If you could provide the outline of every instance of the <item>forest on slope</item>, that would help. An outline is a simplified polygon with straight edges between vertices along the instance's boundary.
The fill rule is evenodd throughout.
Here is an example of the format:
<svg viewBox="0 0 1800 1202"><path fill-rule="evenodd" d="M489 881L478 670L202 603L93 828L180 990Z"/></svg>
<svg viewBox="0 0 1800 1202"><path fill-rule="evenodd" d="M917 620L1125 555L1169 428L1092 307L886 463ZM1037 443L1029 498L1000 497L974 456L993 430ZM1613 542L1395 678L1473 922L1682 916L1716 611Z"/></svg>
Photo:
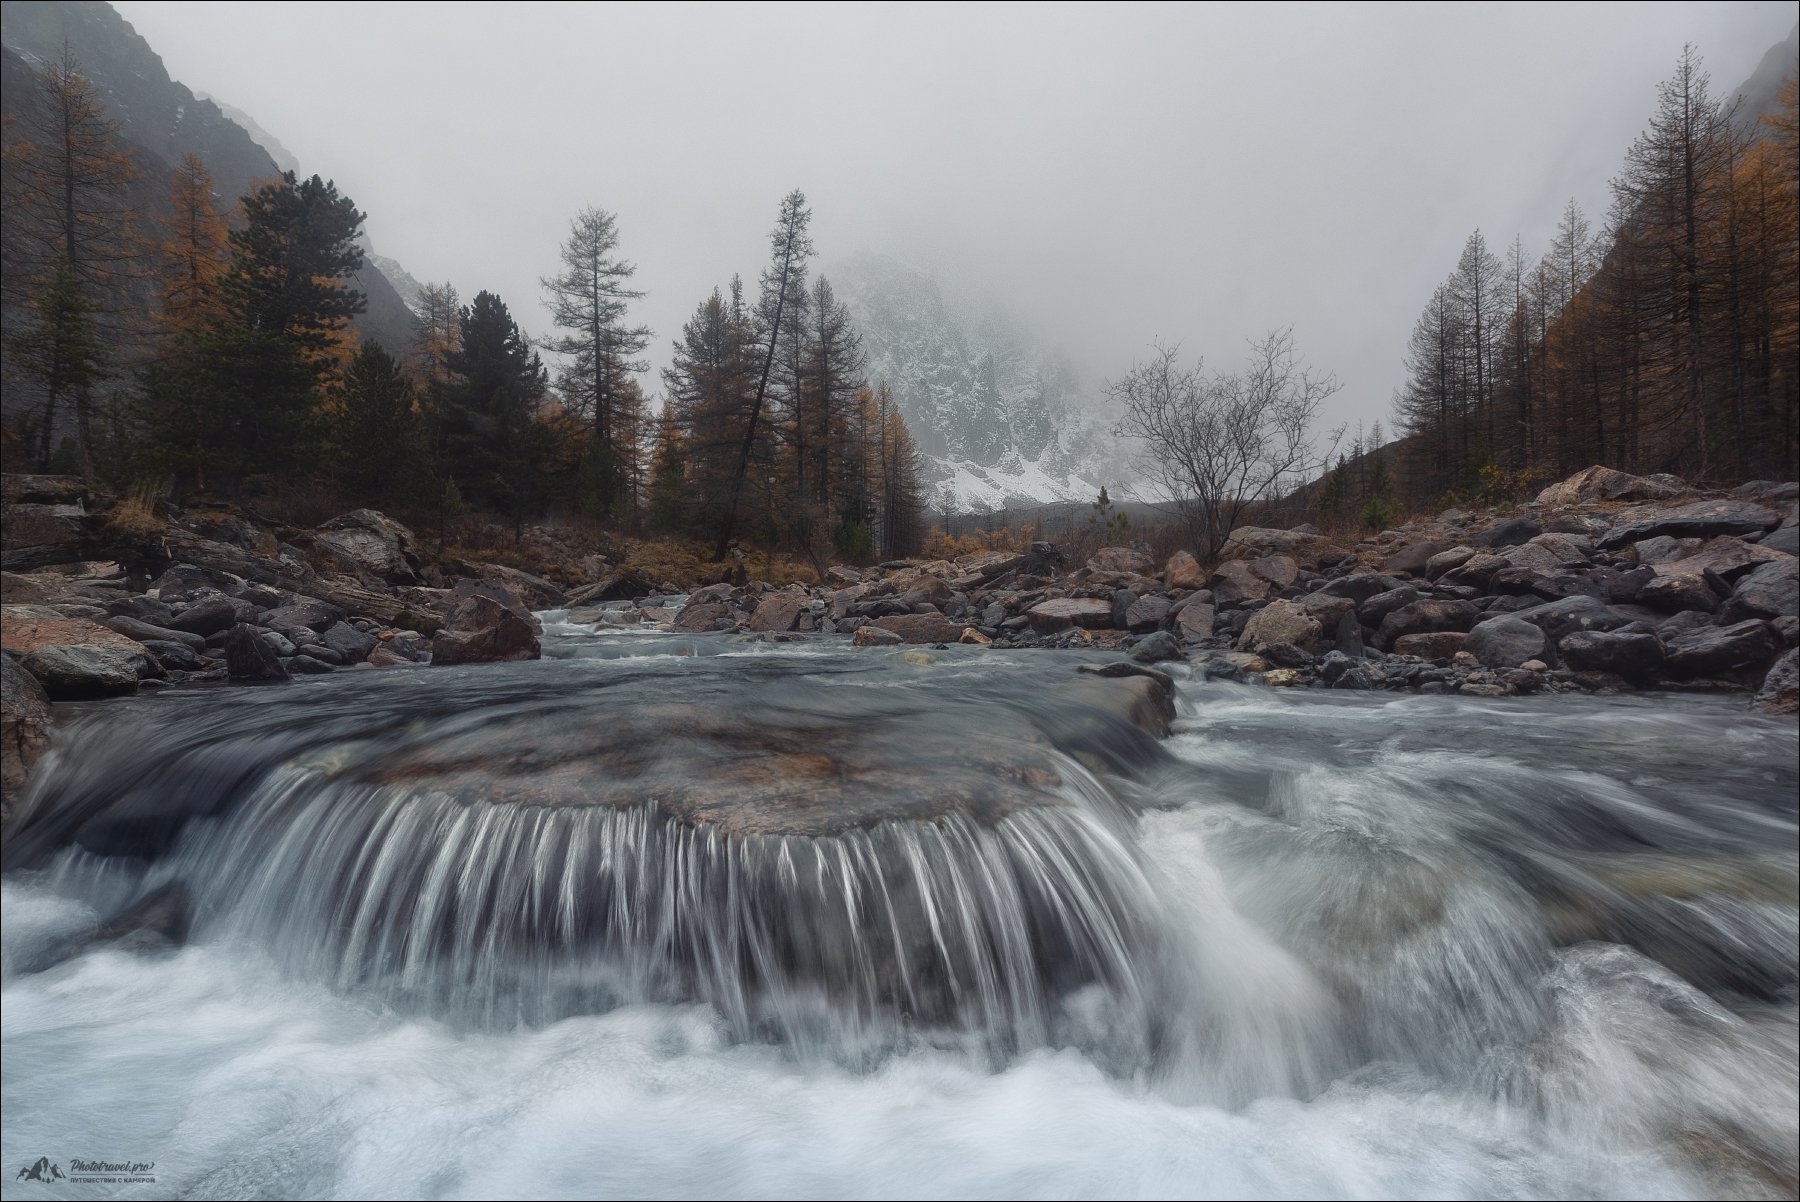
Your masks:
<svg viewBox="0 0 1800 1202"><path fill-rule="evenodd" d="M767 266L751 289L737 277L702 300L676 340L660 412L652 412L640 380L651 331L631 319L636 266L622 256L615 216L592 206L577 213L543 288L557 326L551 338L529 338L498 294L479 290L467 304L448 282L423 285L405 321L369 329L362 211L330 181L269 168L228 205L208 164L190 150L170 164L133 143L68 44L55 60L31 65L8 54L4 146L4 455L9 468L81 474L157 498L208 491L279 503L309 491L327 505L364 504L395 510L438 530L466 511L499 516L517 531L526 521L579 516L624 530L704 537L722 558L735 540L822 558L892 557L914 550L924 533L919 455L885 384L868 378L860 338L827 279L809 279L811 213L799 191L783 199Z"/></svg>
<svg viewBox="0 0 1800 1202"><path fill-rule="evenodd" d="M1328 513L1390 518L1394 507L1501 501L1595 462L1634 472L1666 472L1708 484L1732 484L1760 477L1790 478L1800 443L1800 217L1794 35L1789 35L1733 100L1717 95L1695 47L1687 47L1658 93L1655 108L1612 183L1612 206L1598 223L1570 200L1549 248L1534 261L1518 238L1498 249L1477 229L1417 321L1406 349L1407 382L1393 403L1398 442L1384 447L1379 433L1347 452L1313 496Z"/></svg>

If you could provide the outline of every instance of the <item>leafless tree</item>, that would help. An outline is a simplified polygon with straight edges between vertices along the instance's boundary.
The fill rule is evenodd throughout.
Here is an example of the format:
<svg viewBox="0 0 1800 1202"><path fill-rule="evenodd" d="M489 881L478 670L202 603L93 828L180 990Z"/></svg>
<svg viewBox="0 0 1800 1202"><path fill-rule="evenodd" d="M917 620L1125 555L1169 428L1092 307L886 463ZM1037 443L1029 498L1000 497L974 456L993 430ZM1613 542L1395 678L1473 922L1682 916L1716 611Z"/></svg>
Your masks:
<svg viewBox="0 0 1800 1202"><path fill-rule="evenodd" d="M1203 362L1183 368L1177 346L1156 345L1155 354L1109 387L1124 413L1117 433L1140 440L1140 464L1150 485L1185 523L1203 558L1215 558L1248 508L1278 497L1324 470L1342 432L1334 432L1321 450L1311 432L1323 402L1341 388L1334 374L1314 372L1296 353L1291 329L1282 329L1252 343L1248 367L1233 374L1206 373Z"/></svg>

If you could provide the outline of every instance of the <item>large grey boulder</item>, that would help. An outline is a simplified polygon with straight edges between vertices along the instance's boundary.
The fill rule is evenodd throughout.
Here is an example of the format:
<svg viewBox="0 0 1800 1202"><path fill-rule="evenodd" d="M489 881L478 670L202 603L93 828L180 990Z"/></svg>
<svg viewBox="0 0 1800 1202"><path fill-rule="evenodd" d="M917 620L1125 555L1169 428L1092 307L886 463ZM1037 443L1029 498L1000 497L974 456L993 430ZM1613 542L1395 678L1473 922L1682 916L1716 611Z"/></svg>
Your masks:
<svg viewBox="0 0 1800 1202"><path fill-rule="evenodd" d="M395 584L414 584L418 582L419 561L412 535L404 525L374 510L359 509L326 522L313 533L314 546L327 558L332 559L356 575L373 577Z"/></svg>
<svg viewBox="0 0 1800 1202"><path fill-rule="evenodd" d="M1775 714L1794 714L1800 711L1800 650L1789 649L1771 668L1754 697L1753 705L1764 713Z"/></svg>
<svg viewBox="0 0 1800 1202"><path fill-rule="evenodd" d="M1578 595L1515 611L1511 616L1539 627L1553 641L1558 642L1567 635L1579 630L1613 630L1639 620L1636 616L1622 612L1593 597Z"/></svg>
<svg viewBox="0 0 1800 1202"><path fill-rule="evenodd" d="M1643 682L1654 678L1662 668L1666 655L1664 645L1656 635L1649 633L1618 631L1609 632L1589 630L1572 632L1558 642L1558 651L1565 665L1574 670L1608 672L1635 682Z"/></svg>
<svg viewBox="0 0 1800 1202"><path fill-rule="evenodd" d="M1110 601L1098 598L1067 597L1047 600L1031 607L1026 614L1033 629L1040 633L1053 633L1073 625L1088 629L1104 629L1110 627L1113 617L1113 606Z"/></svg>
<svg viewBox="0 0 1800 1202"><path fill-rule="evenodd" d="M254 620L257 610L253 604L236 598L224 596L210 596L197 601L173 616L167 624L169 629L197 634L203 638L231 628L237 624Z"/></svg>
<svg viewBox="0 0 1800 1202"><path fill-rule="evenodd" d="M66 617L47 607L7 606L0 610L0 645L20 658L20 666L36 677L52 701L73 700L135 692L140 679L164 676L163 668L138 642L88 619Z"/></svg>
<svg viewBox="0 0 1800 1202"><path fill-rule="evenodd" d="M1484 619L1473 627L1463 645L1483 666L1491 668L1517 668L1529 660L1544 660L1548 644L1544 631L1532 623L1510 615Z"/></svg>
<svg viewBox="0 0 1800 1202"><path fill-rule="evenodd" d="M1674 508L1645 507L1624 511L1618 515L1614 526L1595 541L1602 550L1611 550L1657 536L1711 538L1721 535L1751 535L1773 530L1779 526L1781 519L1778 512L1750 502L1720 499L1695 502Z"/></svg>
<svg viewBox="0 0 1800 1202"><path fill-rule="evenodd" d="M1738 580L1725 607L1725 617L1736 620L1752 617L1773 618L1800 614L1800 561L1790 558L1763 564L1753 569Z"/></svg>
<svg viewBox="0 0 1800 1202"><path fill-rule="evenodd" d="M1678 678L1713 675L1759 664L1774 656L1779 647L1766 622L1752 619L1728 626L1702 628L1678 636L1667 643L1668 656L1667 669L1670 676Z"/></svg>

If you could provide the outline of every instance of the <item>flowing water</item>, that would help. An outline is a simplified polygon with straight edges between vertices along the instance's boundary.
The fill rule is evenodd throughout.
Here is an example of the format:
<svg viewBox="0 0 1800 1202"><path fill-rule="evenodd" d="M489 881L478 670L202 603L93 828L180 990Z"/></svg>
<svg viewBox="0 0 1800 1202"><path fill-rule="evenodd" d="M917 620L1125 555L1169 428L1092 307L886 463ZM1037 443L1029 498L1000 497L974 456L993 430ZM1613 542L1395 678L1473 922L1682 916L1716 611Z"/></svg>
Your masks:
<svg viewBox="0 0 1800 1202"><path fill-rule="evenodd" d="M1793 1196L1796 1170L1796 737L1793 722L1746 716L1739 702L1677 698L1480 700L1261 690L1179 676L1175 733L1159 744L1124 717L1116 683L1077 674L1080 653L916 652L590 632L550 618L544 662L338 675L267 689L193 689L79 708L25 795L5 849L3 1027L5 1196L766 1196L1585 1197ZM153 1162L155 1183L20 1181L12 1172L41 1158Z"/></svg>

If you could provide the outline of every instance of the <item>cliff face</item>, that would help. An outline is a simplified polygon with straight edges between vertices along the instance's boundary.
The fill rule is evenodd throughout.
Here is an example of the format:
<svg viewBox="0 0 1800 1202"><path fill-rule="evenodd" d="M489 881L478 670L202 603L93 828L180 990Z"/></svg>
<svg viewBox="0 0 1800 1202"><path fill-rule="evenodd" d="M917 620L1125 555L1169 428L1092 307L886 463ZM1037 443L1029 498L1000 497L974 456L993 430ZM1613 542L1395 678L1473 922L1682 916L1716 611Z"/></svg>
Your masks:
<svg viewBox="0 0 1800 1202"><path fill-rule="evenodd" d="M171 78L159 55L109 4L68 0L5 0L0 6L0 101L8 113L19 114L35 103L31 81L42 65L61 56L65 43L80 62L83 74L93 82L109 116L121 123L123 135L143 171L138 208L152 212L161 205L167 171L188 152L200 157L214 177L221 202L228 204L280 170L275 157L215 101L198 97L184 84ZM410 337L410 312L393 284L371 263L354 277L353 285L367 296L367 310L356 322L358 331L398 352Z"/></svg>

